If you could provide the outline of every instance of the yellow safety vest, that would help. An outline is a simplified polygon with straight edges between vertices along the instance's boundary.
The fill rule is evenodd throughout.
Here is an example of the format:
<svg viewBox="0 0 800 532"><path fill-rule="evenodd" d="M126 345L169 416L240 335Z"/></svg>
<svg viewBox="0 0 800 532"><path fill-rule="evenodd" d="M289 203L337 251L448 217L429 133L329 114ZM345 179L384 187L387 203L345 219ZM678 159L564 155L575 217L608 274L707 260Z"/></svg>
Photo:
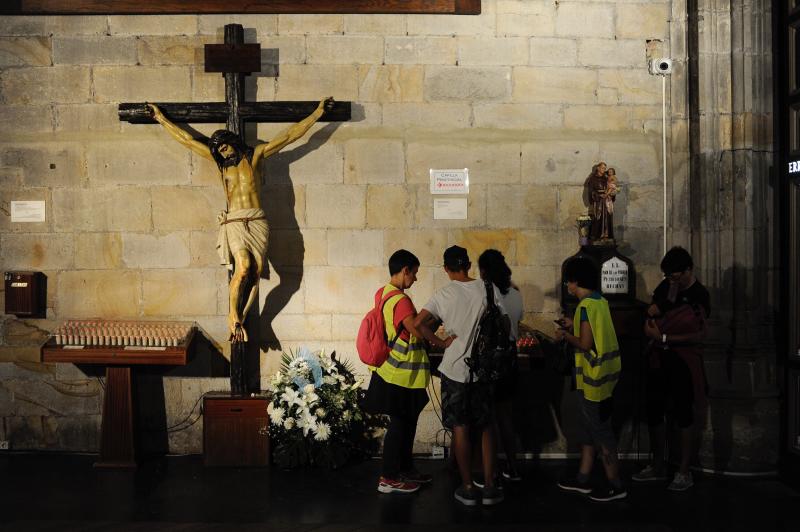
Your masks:
<svg viewBox="0 0 800 532"><path fill-rule="evenodd" d="M427 388L430 376L430 363L422 340L410 335L407 343L400 335L392 346L388 358L376 371L385 382L407 388ZM390 298L386 303L383 310L388 342L392 342L397 335L397 331L394 325L394 311L395 307L402 297L408 297L403 294L399 294ZM381 298L397 288L389 284L383 290Z"/></svg>
<svg viewBox="0 0 800 532"><path fill-rule="evenodd" d="M605 298L595 299L591 297L586 297L579 302L574 315L574 335L580 337L580 329L581 309L585 308L592 331L594 342L594 348L587 352L576 350L575 355L576 379L576 388L583 391L584 396L587 400L597 402L610 398L619 379L621 370L621 360L618 342L609 309L608 302Z"/></svg>

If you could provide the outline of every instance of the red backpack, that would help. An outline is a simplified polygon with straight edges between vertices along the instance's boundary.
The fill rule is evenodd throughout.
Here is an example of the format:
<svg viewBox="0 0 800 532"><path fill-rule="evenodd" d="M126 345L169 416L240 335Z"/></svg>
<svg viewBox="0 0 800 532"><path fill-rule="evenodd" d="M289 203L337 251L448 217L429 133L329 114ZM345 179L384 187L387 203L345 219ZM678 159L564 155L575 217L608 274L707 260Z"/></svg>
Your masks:
<svg viewBox="0 0 800 532"><path fill-rule="evenodd" d="M403 325L397 329L397 334L391 343L387 343L386 328L383 313L384 306L390 298L403 293L399 290L392 290L379 300L376 294L376 305L363 317L357 336L356 345L360 360L369 366L380 367L387 359L392 345L396 342Z"/></svg>

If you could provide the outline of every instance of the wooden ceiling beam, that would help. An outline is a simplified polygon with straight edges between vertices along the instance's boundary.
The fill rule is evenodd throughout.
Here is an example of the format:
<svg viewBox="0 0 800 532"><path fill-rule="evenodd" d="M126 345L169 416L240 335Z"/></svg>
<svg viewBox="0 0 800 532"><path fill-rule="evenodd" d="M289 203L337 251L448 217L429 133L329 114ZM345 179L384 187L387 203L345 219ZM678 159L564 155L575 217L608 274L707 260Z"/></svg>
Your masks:
<svg viewBox="0 0 800 532"><path fill-rule="evenodd" d="M1 0L0 14L11 15L86 15L159 14L444 14L476 15L481 13L481 0L197 0L193 1L181 0Z"/></svg>

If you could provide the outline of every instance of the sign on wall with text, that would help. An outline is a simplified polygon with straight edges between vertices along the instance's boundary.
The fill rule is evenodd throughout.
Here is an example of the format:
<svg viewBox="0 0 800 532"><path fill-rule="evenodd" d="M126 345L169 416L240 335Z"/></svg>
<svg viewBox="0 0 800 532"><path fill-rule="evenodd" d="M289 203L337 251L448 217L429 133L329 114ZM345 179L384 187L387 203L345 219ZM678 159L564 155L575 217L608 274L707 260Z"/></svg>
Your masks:
<svg viewBox="0 0 800 532"><path fill-rule="evenodd" d="M601 279L601 289L604 294L627 294L629 290L629 285L628 281L629 275L629 266L624 261L617 257L613 257L602 264Z"/></svg>

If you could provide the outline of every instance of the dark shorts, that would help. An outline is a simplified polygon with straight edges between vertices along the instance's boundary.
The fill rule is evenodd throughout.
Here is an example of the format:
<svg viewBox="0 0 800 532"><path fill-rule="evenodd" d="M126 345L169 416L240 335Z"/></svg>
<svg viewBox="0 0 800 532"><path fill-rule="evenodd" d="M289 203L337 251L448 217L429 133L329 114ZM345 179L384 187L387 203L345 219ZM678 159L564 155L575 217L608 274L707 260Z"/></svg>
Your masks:
<svg viewBox="0 0 800 532"><path fill-rule="evenodd" d="M611 419L613 411L613 397L599 402L590 401L581 396L579 400L580 411L579 439L582 444L597 447L601 446L612 452L616 452L616 448L617 442L613 430Z"/></svg>
<svg viewBox="0 0 800 532"><path fill-rule="evenodd" d="M457 426L467 426L475 428L483 428L491 424L493 420L493 384L477 382L470 384L457 382L442 376L441 381L442 409L443 425L450 430Z"/></svg>
<svg viewBox="0 0 800 532"><path fill-rule="evenodd" d="M647 381L647 417L649 426L658 426L664 422L666 413L670 413L676 425L680 428L690 427L694 421L694 390L692 376L688 366L680 356L671 351L663 351L659 357L660 367L649 370Z"/></svg>
<svg viewBox="0 0 800 532"><path fill-rule="evenodd" d="M426 389L411 389L385 382L377 372L373 372L362 406L368 412L374 414L382 414L400 417L407 420L412 420L416 425L416 420L428 402L428 397Z"/></svg>

